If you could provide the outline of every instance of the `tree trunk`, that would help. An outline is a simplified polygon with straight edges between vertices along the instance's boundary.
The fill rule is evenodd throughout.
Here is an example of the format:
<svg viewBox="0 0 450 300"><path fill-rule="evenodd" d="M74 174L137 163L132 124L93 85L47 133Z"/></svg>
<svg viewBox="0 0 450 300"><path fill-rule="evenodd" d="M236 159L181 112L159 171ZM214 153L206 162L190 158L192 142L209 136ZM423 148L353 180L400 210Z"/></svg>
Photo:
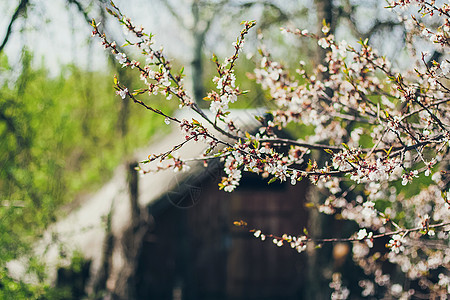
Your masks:
<svg viewBox="0 0 450 300"><path fill-rule="evenodd" d="M198 105L205 95L204 95L203 72L203 65L202 58L204 38L205 34L203 32L199 32L195 31L193 35L194 41L193 54L193 58L191 63L192 73L192 85L194 100Z"/></svg>
<svg viewBox="0 0 450 300"><path fill-rule="evenodd" d="M329 282L328 274L331 270L332 263L331 258L331 245L326 245L324 248L318 249L311 244L307 249L308 259L308 283L306 291L306 299L328 299L330 295L328 286ZM309 201L314 204L313 208L309 211L309 220L308 228L310 236L314 238L322 238L327 226L329 220L328 216L322 214L318 211L318 207L323 201L322 196L318 188L311 188L309 194ZM317 15L317 30L319 35L323 35L321 30L323 25L323 21L330 25L333 25L332 0L315 0ZM315 64L324 64L327 51L319 47L316 53ZM323 159L323 153L317 153L311 158L319 162ZM335 29L331 27L331 33ZM325 79L322 76L320 80Z"/></svg>
<svg viewBox="0 0 450 300"><path fill-rule="evenodd" d="M130 199L131 222L127 230L125 230L121 239L122 254L125 260L124 265L116 282L113 299L127 300L136 299L136 273L138 260L142 249L142 240L148 229L148 217L145 209L141 209L139 205L138 194L138 175L135 167L139 165L135 163L129 163L128 180Z"/></svg>
<svg viewBox="0 0 450 300"><path fill-rule="evenodd" d="M317 19L317 32L319 35L323 35L322 33L323 21L330 26L330 33L333 33L335 29L335 23L333 19L333 9L331 0L315 0L316 11ZM325 61L326 53L327 53L326 49L319 47L316 53L316 64L321 64Z"/></svg>
<svg viewBox="0 0 450 300"><path fill-rule="evenodd" d="M193 42L193 55L191 64L192 72L192 85L194 100L198 105L204 96L203 73L203 65L202 61L203 47L206 31L204 28L201 28L201 21L200 10L198 0L196 0L192 3L191 10L194 21L192 32Z"/></svg>

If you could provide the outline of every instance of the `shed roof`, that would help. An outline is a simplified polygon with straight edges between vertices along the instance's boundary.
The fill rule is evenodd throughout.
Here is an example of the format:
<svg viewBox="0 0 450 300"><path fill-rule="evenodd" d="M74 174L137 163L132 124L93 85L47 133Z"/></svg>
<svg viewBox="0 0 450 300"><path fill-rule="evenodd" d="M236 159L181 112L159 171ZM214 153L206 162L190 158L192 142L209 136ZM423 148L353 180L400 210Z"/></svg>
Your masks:
<svg viewBox="0 0 450 300"><path fill-rule="evenodd" d="M50 226L38 244L37 251L48 264L50 273L55 276L57 266L68 265L69 261L62 260L59 254L61 244L69 253L76 250L81 252L85 258L92 260L91 271L95 273L100 268L103 254L104 241L106 236L105 218L110 212L112 216L111 229L114 236L120 237L130 223L131 214L127 178L127 166L123 164L116 169L112 178L97 192L83 201L81 205L73 210L69 214ZM201 161L189 163L191 168L188 172L175 173L171 170L166 170L155 173L148 173L139 179L139 202L142 207L147 207L159 199L168 192L177 189L178 184L190 175L204 170ZM149 154L165 152L184 140L184 135L174 125L170 133L164 136L158 136L153 139L148 146L135 152L132 158L136 161L143 161ZM262 109L232 110L231 115L236 125L245 130L252 131L260 125L255 116L262 116L266 110ZM200 142L192 142L178 150L180 157L187 158L200 157L207 145ZM200 118L192 110L184 109L177 112L176 117L182 119ZM113 253L114 269L119 270L124 261L119 253ZM202 122L209 130L214 131L209 124ZM217 133L222 139L227 140L228 138ZM210 117L211 113L207 111L203 111Z"/></svg>

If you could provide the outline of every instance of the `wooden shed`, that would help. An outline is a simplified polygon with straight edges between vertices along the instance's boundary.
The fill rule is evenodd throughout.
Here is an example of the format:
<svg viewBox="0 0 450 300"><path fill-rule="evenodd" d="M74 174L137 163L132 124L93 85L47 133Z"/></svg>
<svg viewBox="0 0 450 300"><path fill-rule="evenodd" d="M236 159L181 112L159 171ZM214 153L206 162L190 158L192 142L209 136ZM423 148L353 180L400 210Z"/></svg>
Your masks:
<svg viewBox="0 0 450 300"><path fill-rule="evenodd" d="M298 299L302 292L306 267L305 256L288 247L278 247L269 240L263 242L253 236L249 229L254 228L278 235L300 233L307 224L305 201L307 182L302 181L293 186L289 183L276 182L269 185L259 176L244 172L240 185L233 193L218 190L218 184L223 174L221 163L217 160L206 168L200 163L192 165L190 172L176 173L169 170L139 178L131 166L123 165L117 169L113 178L101 189L83 202L81 206L49 228L37 249L54 269L71 263L60 256L61 244L65 249L78 250L89 262L89 278L86 285L86 294L97 295L111 299ZM134 154L134 161L144 160L149 153L162 153L184 138L176 129L171 134L156 138L148 147ZM251 131L257 126L254 116L258 111L231 112L241 125ZM181 157L194 157L201 154L205 146L197 142L180 150ZM232 223L237 220L243 220L248 223L248 228L235 227ZM192 117L189 113L181 112L180 118ZM54 243L56 236L60 243Z"/></svg>
<svg viewBox="0 0 450 300"><path fill-rule="evenodd" d="M297 299L301 291L306 267L304 257L288 247L279 248L269 239L264 242L255 238L248 228L235 227L232 221L241 220L247 222L250 228L257 228L266 232L280 235L284 233L299 233L306 226L307 218L304 206L305 202L306 184L302 182L294 186L287 183L275 183L268 185L266 181L256 175L245 174L239 187L232 193L219 191L217 185L221 176L218 164L199 174L190 176L180 183L176 190L170 191L147 208L152 218L152 224L143 239L142 251L139 257L136 284L136 294L139 299Z"/></svg>

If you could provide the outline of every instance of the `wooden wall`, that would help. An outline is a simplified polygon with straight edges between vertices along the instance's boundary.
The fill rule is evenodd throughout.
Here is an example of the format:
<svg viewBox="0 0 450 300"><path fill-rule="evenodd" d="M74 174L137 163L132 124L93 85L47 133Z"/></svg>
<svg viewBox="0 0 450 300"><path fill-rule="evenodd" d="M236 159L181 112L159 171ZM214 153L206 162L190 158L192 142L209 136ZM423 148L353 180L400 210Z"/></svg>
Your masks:
<svg viewBox="0 0 450 300"><path fill-rule="evenodd" d="M279 248L269 240L263 242L255 237L245 229L233 226L233 220L245 220L251 228L258 228L266 232L280 235L284 233L300 234L307 223L307 215L305 207L306 181L293 186L288 183L274 183L270 185L255 175L245 175L236 192L228 193L218 190L217 184L221 176L219 169L209 169L208 174L199 174L180 185L180 190L169 193L148 209L153 218L153 223L143 242L143 249L139 262L136 287L139 299L294 299L299 299L306 272L305 256L286 246Z"/></svg>

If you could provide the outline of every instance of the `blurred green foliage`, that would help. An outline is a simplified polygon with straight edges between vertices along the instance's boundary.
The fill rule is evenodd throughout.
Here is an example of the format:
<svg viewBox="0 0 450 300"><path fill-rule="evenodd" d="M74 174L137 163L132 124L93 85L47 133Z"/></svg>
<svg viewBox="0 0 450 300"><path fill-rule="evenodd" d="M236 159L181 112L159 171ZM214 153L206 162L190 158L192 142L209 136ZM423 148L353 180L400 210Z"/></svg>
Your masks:
<svg viewBox="0 0 450 300"><path fill-rule="evenodd" d="M4 55L0 57L0 68L1 78L5 78L0 89L0 294L0 299L26 299L43 297L50 290L45 284L29 285L15 280L10 277L6 262L22 257L30 257L32 243L40 237L47 225L56 220L63 206L76 201L78 195L92 191L108 179L117 165L136 147L145 145L156 131L170 130L164 123L162 117L149 113L145 109L129 108L132 103L114 95L112 70L102 72L87 72L72 66L65 66L58 78L51 78L44 67L32 68L33 56L25 50L22 55L22 66L11 67ZM39 263L29 260L29 271L38 282L44 282L45 274ZM175 103L153 97L144 101L166 106L165 112L173 112ZM131 86L135 85L132 78L140 78L134 74L129 74L122 70L117 70L119 78ZM20 74L14 78L19 68Z"/></svg>

